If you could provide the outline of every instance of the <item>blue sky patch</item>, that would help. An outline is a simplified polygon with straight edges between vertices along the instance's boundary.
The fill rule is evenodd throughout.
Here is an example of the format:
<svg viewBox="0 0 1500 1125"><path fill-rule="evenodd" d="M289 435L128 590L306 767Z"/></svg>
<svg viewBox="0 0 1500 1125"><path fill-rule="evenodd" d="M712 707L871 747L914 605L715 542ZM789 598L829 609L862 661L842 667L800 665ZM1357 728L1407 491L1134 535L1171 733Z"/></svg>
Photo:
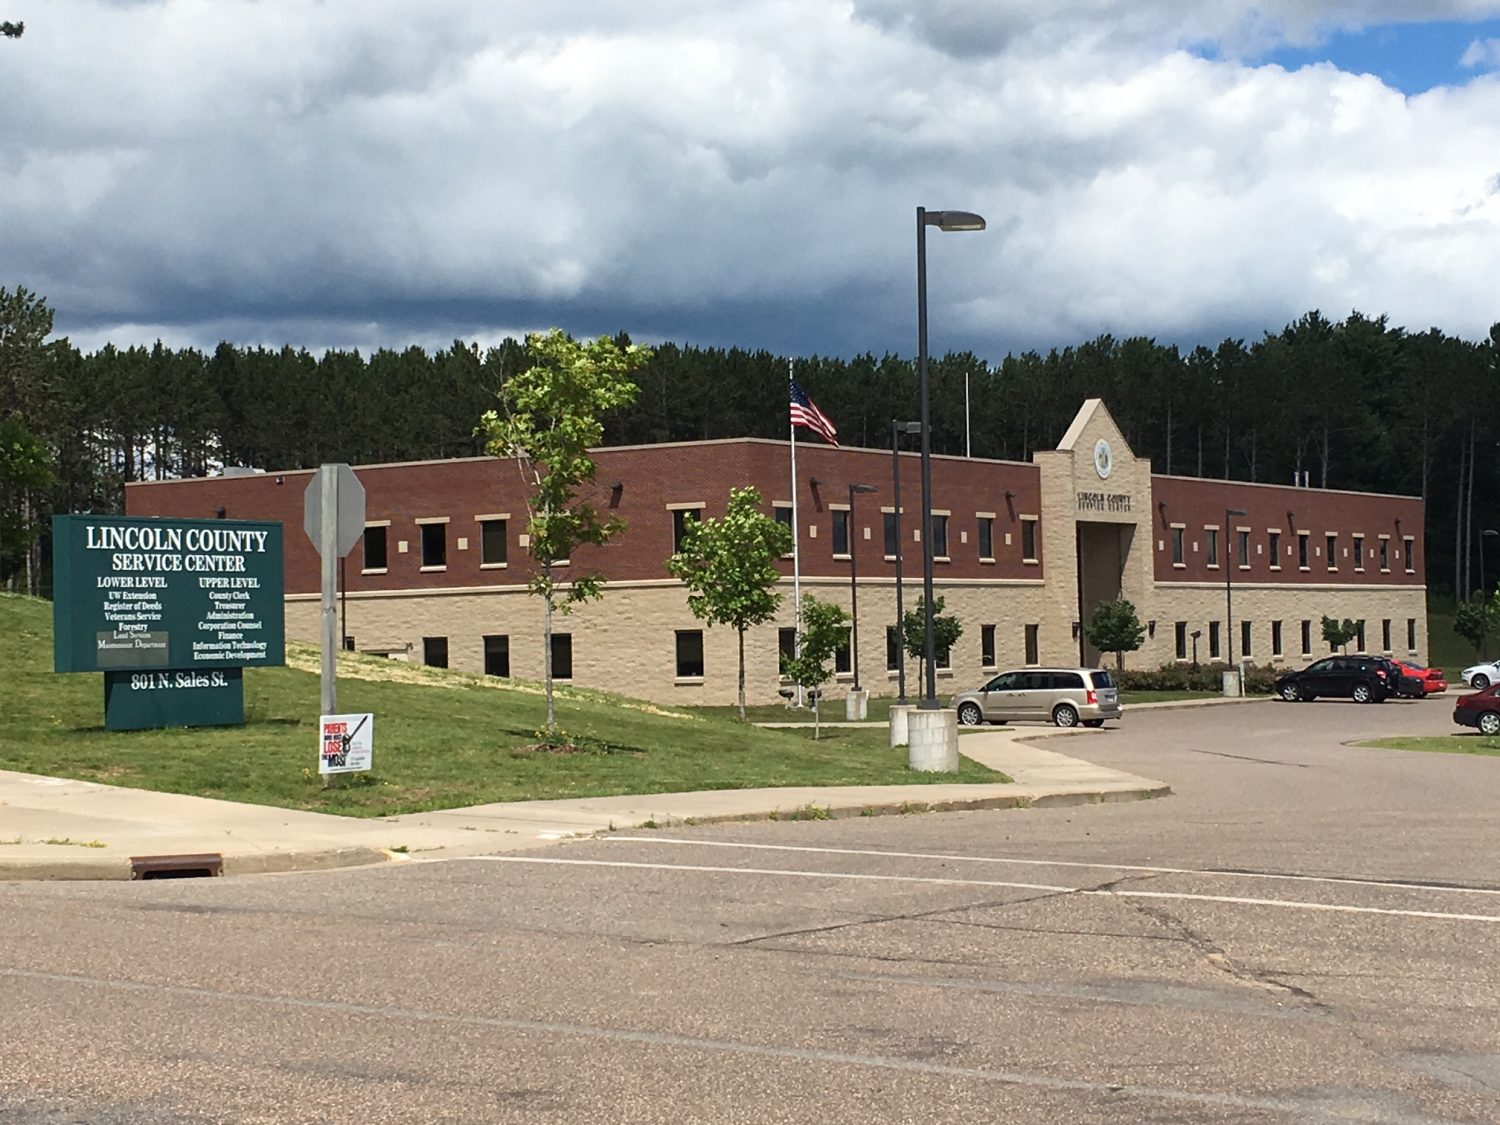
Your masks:
<svg viewBox="0 0 1500 1125"><path fill-rule="evenodd" d="M1494 68L1493 63L1467 67L1462 61L1469 47L1475 40L1500 39L1500 19L1471 22L1436 22L1421 24L1391 24L1331 35L1324 43L1310 48L1281 48L1253 61L1274 63L1291 70L1319 62L1330 62L1349 73L1369 73L1409 95L1446 85L1461 85Z"/></svg>

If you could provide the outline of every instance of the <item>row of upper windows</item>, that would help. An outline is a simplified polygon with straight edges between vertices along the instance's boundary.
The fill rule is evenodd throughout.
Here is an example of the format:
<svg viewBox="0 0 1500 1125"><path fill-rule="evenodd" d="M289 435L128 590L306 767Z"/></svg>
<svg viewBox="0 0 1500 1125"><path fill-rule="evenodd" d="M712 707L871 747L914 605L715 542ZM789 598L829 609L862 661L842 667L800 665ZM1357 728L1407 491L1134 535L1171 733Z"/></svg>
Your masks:
<svg viewBox="0 0 1500 1125"><path fill-rule="evenodd" d="M1201 630L1189 631L1189 622L1178 620L1175 624L1175 655L1178 660L1198 660L1198 643L1203 634ZM1240 620L1239 656L1246 658L1253 658L1255 651L1255 630L1250 620ZM1207 659L1218 659L1221 655L1222 622L1216 620L1208 622ZM1283 656L1283 620L1270 621L1269 638L1272 657ZM1300 623L1301 654L1306 657L1312 653L1312 620L1303 618ZM1409 617L1406 621L1406 640L1408 652L1417 652L1417 619ZM1393 619L1382 619L1382 652L1392 652ZM1365 646L1365 621L1361 618L1357 623L1356 647L1361 651ZM1336 651L1337 646L1330 645L1330 651ZM1191 656L1189 646L1191 640Z"/></svg>
<svg viewBox="0 0 1500 1125"><path fill-rule="evenodd" d="M1367 551L1365 534L1350 534L1350 546L1341 548L1340 533L1326 533L1324 547L1313 545L1310 532L1296 532L1296 545L1286 544L1285 558L1292 558L1295 550L1298 570L1311 571L1310 558L1322 556L1328 573L1338 573L1340 559L1348 560L1356 572L1364 572L1366 562L1377 563L1380 571L1389 572L1391 568L1392 537L1384 534L1377 536L1376 547ZM1283 534L1278 530L1269 530L1264 541L1255 545L1255 554L1260 555L1263 549L1270 560L1269 569L1281 570ZM1187 525L1175 524L1170 527L1169 541L1174 567L1186 567ZM1216 569L1220 566L1219 527L1206 524L1202 544L1206 567ZM1251 530L1242 528L1235 531L1234 553L1240 570L1251 567ZM1415 573L1415 536L1402 536L1402 548L1395 551L1396 558L1404 563L1404 573ZM1166 551L1168 541L1158 540L1158 551ZM1195 554L1200 544L1195 540L1190 544Z"/></svg>
<svg viewBox="0 0 1500 1125"><path fill-rule="evenodd" d="M481 568L508 566L508 516L476 517ZM444 570L448 565L448 518L418 519L421 570ZM389 521L366 524L363 540L363 573L383 573L389 569ZM851 549L849 509L833 509L833 556L848 557ZM977 516L976 538L980 561L995 561L994 516ZM932 519L934 559L949 561L949 513L934 513ZM1023 562L1037 563L1037 520L1033 517L1021 517L1021 551ZM700 507L673 507L673 551L681 550L688 522L700 518ZM884 512L885 557L892 560L896 557L899 534L897 515L893 512ZM778 506L774 510L778 521L790 526L791 508ZM456 542L457 551L468 551L471 538L461 535ZM396 552L403 555L411 549L408 540L396 540ZM913 529L913 542L920 542L920 531ZM1011 546L1011 533L1006 532L1003 541ZM967 532L960 532L960 540L967 543ZM817 534L814 525L809 534Z"/></svg>

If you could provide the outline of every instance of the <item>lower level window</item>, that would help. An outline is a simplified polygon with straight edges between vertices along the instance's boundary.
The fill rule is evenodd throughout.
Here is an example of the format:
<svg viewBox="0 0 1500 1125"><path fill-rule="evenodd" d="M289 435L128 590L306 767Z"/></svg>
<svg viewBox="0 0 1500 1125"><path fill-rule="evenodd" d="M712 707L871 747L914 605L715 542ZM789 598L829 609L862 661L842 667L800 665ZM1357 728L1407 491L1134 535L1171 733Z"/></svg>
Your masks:
<svg viewBox="0 0 1500 1125"><path fill-rule="evenodd" d="M1312 651L1311 628L1311 622L1307 619L1301 620L1301 651L1303 655L1309 655Z"/></svg>
<svg viewBox="0 0 1500 1125"><path fill-rule="evenodd" d="M1252 655L1252 623L1247 620L1241 622L1241 656L1249 659Z"/></svg>
<svg viewBox="0 0 1500 1125"><path fill-rule="evenodd" d="M551 638L552 673L554 679L573 679L573 647L571 634L562 634L554 633Z"/></svg>
<svg viewBox="0 0 1500 1125"><path fill-rule="evenodd" d="M1209 655L1211 659L1219 658L1221 654L1221 641L1220 622L1212 620L1209 624Z"/></svg>
<svg viewBox="0 0 1500 1125"><path fill-rule="evenodd" d="M851 670L851 654L849 633L846 631L843 639L834 654L835 674L848 674Z"/></svg>
<svg viewBox="0 0 1500 1125"><path fill-rule="evenodd" d="M1388 652L1392 651L1392 623L1390 619L1382 619L1382 652Z"/></svg>
<svg viewBox="0 0 1500 1125"><path fill-rule="evenodd" d="M704 674L704 659L703 634L701 630L682 630L676 632L676 677L681 678L702 678Z"/></svg>
<svg viewBox="0 0 1500 1125"><path fill-rule="evenodd" d="M507 635L487 635L483 637L484 653L484 671L487 676L510 677L509 639Z"/></svg>
<svg viewBox="0 0 1500 1125"><path fill-rule="evenodd" d="M1416 619L1412 618L1407 619L1407 646L1410 651L1415 652L1417 648Z"/></svg>
<svg viewBox="0 0 1500 1125"><path fill-rule="evenodd" d="M1272 652L1272 656L1281 656L1283 652L1282 622L1278 620L1271 622Z"/></svg>
<svg viewBox="0 0 1500 1125"><path fill-rule="evenodd" d="M795 658L797 646L797 632L795 628L780 628L778 632L778 668L783 675L787 663Z"/></svg>
<svg viewBox="0 0 1500 1125"><path fill-rule="evenodd" d="M1188 659L1187 622L1183 621L1177 621L1174 626L1175 642L1175 658L1181 660Z"/></svg>
<svg viewBox="0 0 1500 1125"><path fill-rule="evenodd" d="M1025 653L1025 663L1029 665L1039 664L1039 624L1026 624L1025 629L1025 639L1024 643Z"/></svg>
<svg viewBox="0 0 1500 1125"><path fill-rule="evenodd" d="M898 631L895 626L886 626L886 665L887 671L898 671L901 661L901 644Z"/></svg>
<svg viewBox="0 0 1500 1125"><path fill-rule="evenodd" d="M991 624L981 626L981 658L983 667L992 668L996 666L996 626Z"/></svg>
<svg viewBox="0 0 1500 1125"><path fill-rule="evenodd" d="M431 667L448 668L448 637L423 637L423 663Z"/></svg>

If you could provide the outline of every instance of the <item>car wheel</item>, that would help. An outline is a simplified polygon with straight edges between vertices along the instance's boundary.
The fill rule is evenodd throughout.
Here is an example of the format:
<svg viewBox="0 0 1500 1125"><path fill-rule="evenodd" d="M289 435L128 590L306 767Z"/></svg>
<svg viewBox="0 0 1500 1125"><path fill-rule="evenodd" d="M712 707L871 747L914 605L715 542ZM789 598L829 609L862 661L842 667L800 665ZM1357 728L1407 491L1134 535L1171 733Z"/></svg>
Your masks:
<svg viewBox="0 0 1500 1125"><path fill-rule="evenodd" d="M1280 691L1280 695L1283 700L1287 702L1297 702L1301 701L1303 697L1300 688L1294 683L1288 683L1283 685Z"/></svg>
<svg viewBox="0 0 1500 1125"><path fill-rule="evenodd" d="M982 724L983 720L982 712L978 705L971 702L966 702L958 708L958 721L961 725L972 726L978 726Z"/></svg>
<svg viewBox="0 0 1500 1125"><path fill-rule="evenodd" d="M1079 716L1076 708L1069 704L1061 704L1053 711L1053 721L1058 727L1067 728L1075 727L1079 721Z"/></svg>
<svg viewBox="0 0 1500 1125"><path fill-rule="evenodd" d="M1483 691L1490 686L1490 679L1485 673L1476 673L1471 682L1472 686L1477 690Z"/></svg>
<svg viewBox="0 0 1500 1125"><path fill-rule="evenodd" d="M1479 730L1486 736L1493 737L1500 733L1500 714L1493 712L1486 712L1479 717Z"/></svg>
<svg viewBox="0 0 1500 1125"><path fill-rule="evenodd" d="M1371 688L1368 684L1358 684L1353 688L1352 695L1353 702L1364 704L1372 702L1376 698Z"/></svg>
<svg viewBox="0 0 1500 1125"><path fill-rule="evenodd" d="M1084 720L1082 725L1089 728L1101 728L1104 723L1104 719L1093 719L1091 720Z"/></svg>

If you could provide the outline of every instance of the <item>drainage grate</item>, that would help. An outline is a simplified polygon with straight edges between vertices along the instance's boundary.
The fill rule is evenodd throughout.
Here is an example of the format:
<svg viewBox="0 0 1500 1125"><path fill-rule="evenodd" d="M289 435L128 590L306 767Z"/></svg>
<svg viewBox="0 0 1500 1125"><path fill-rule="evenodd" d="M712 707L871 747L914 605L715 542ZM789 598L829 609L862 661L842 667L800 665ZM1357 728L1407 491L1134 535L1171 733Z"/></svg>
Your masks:
<svg viewBox="0 0 1500 1125"><path fill-rule="evenodd" d="M223 867L222 855L216 853L200 854L130 857L132 880L183 878L200 878L221 876Z"/></svg>

